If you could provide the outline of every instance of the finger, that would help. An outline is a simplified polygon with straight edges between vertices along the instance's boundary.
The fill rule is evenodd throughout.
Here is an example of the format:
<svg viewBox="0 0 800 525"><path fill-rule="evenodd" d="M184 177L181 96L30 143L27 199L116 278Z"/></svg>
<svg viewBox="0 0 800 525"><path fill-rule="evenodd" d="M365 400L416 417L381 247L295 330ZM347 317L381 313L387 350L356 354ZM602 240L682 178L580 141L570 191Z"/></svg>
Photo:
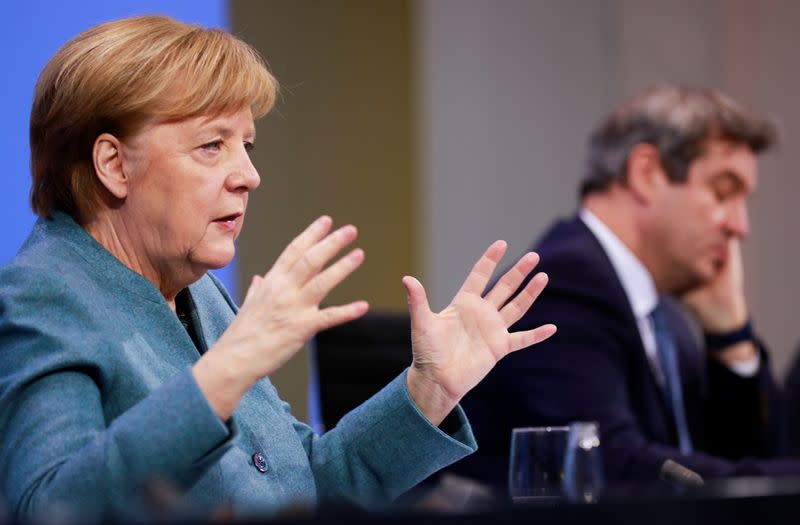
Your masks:
<svg viewBox="0 0 800 525"><path fill-rule="evenodd" d="M359 267L364 262L364 251L359 248L353 250L345 256L341 258L328 268L311 279L305 287L311 295L313 303L318 303L324 299L332 289L339 284Z"/></svg>
<svg viewBox="0 0 800 525"><path fill-rule="evenodd" d="M412 329L419 326L417 323L423 322L431 313L426 293L424 288L420 282L415 278L410 276L406 276L401 280L406 290L407 298L412 325Z"/></svg>
<svg viewBox="0 0 800 525"><path fill-rule="evenodd" d="M547 274L540 272L531 279L522 291L518 294L499 311L507 327L510 326L520 319L528 310L541 293L548 283L548 278Z"/></svg>
<svg viewBox="0 0 800 525"><path fill-rule="evenodd" d="M526 254L498 281L485 298L498 309L502 307L513 293L517 290L523 281L539 262L539 256L534 252L530 252Z"/></svg>
<svg viewBox="0 0 800 525"><path fill-rule="evenodd" d="M337 326L356 319L367 313L369 306L366 301L357 301L344 305L329 307L323 309L319 311L319 319L317 332Z"/></svg>
<svg viewBox="0 0 800 525"><path fill-rule="evenodd" d="M507 247L506 241L498 240L491 245L476 263L458 293L464 292L481 295L493 273L499 261L503 256Z"/></svg>
<svg viewBox="0 0 800 525"><path fill-rule="evenodd" d="M740 241L736 238L731 238L728 254L728 263L730 275L735 286L742 286L744 281L743 272L743 267Z"/></svg>
<svg viewBox="0 0 800 525"><path fill-rule="evenodd" d="M355 240L357 236L357 229L352 225L348 225L338 229L321 240L306 250L293 266L289 270L294 281L302 285L319 273L322 268L343 248Z"/></svg>
<svg viewBox="0 0 800 525"><path fill-rule="evenodd" d="M288 271L307 250L321 239L325 237L332 225L332 220L328 215L323 215L310 224L304 231L294 238L278 257L273 268L283 271Z"/></svg>
<svg viewBox="0 0 800 525"><path fill-rule="evenodd" d="M555 325L551 324L545 324L534 329L510 334L511 351L516 351L539 343L547 339L556 333L557 329Z"/></svg>

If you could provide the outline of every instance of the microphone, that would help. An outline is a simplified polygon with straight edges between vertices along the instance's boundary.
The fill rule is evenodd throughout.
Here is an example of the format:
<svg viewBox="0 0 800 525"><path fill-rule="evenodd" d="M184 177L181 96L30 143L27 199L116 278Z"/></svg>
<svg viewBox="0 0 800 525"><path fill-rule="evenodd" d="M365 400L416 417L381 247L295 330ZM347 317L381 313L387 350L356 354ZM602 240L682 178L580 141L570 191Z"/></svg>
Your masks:
<svg viewBox="0 0 800 525"><path fill-rule="evenodd" d="M667 459L660 468L659 473L659 479L679 488L699 488L704 486L704 480L699 474L676 462L671 459Z"/></svg>

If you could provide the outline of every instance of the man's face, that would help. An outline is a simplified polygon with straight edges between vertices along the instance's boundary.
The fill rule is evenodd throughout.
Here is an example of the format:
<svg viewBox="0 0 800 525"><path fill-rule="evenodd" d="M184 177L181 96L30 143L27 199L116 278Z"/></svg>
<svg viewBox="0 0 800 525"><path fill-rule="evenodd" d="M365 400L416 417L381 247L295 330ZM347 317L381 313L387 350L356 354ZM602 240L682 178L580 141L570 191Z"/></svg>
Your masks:
<svg viewBox="0 0 800 525"><path fill-rule="evenodd" d="M662 291L680 293L706 283L716 275L727 262L731 239L745 237L749 230L747 206L747 199L757 186L757 157L747 146L713 138L708 142L704 153L690 164L686 183L664 183L654 199L655 225L650 245L659 254L655 259L659 261Z"/></svg>

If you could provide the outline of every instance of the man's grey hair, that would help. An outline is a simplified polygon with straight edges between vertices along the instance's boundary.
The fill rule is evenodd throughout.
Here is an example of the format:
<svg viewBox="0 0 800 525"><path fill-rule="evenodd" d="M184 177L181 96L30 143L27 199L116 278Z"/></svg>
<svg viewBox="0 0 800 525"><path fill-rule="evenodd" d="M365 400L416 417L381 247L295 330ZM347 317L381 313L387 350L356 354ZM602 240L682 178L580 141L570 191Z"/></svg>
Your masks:
<svg viewBox="0 0 800 525"><path fill-rule="evenodd" d="M766 118L750 113L731 98L713 89L683 86L661 86L646 91L624 102L611 112L589 136L586 164L586 174L580 186L580 196L606 191L613 182L625 184L628 156L635 145L645 143L655 147L668 177L672 182L685 182L690 164L703 153L709 139L721 139L748 146L755 153L764 152L774 145L777 139L776 125Z"/></svg>

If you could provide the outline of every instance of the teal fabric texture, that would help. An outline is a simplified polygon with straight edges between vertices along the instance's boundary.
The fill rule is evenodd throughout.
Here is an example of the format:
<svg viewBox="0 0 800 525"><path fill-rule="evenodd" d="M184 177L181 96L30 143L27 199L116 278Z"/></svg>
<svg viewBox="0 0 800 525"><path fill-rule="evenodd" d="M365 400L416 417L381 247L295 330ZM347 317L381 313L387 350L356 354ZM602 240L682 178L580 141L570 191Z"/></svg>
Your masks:
<svg viewBox="0 0 800 525"><path fill-rule="evenodd" d="M459 406L451 416L457 422L451 435L432 425L417 408L406 389L405 372L347 416L334 428L320 437L293 416L268 379L262 379L244 396L228 423L220 421L195 382L190 368L201 356L185 329L154 285L122 264L65 214L55 213L53 219L40 219L17 256L0 270L0 486L16 517L38 517L57 510L78 516L101 517L147 512L157 487L171 487L179 495L178 507L200 514L227 506L240 515L268 515L290 505L313 505L326 501L345 500L369 507L385 504L441 468L477 449L466 415ZM188 287L202 342L210 348L236 316L237 308L219 281L209 273Z"/></svg>

